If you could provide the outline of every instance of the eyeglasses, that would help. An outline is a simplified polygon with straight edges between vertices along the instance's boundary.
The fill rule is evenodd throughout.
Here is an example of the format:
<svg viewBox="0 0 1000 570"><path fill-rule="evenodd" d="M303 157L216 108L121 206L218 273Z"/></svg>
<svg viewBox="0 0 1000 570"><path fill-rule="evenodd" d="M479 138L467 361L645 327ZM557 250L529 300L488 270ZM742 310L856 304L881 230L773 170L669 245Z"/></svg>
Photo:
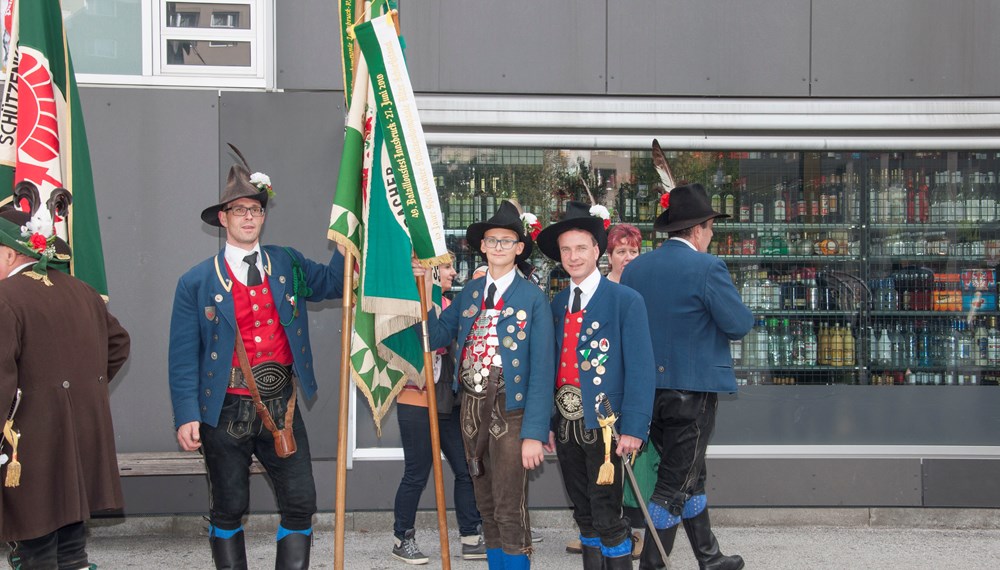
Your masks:
<svg viewBox="0 0 1000 570"><path fill-rule="evenodd" d="M253 217L262 217L265 211L264 208L257 206L252 207L238 206L234 206L234 207L223 209L223 211L230 212L240 217L245 216L249 211Z"/></svg>
<svg viewBox="0 0 1000 570"><path fill-rule="evenodd" d="M483 242L487 248L496 248L497 245L500 245L500 249L505 250L510 250L519 242L518 240L504 239L499 239L492 237L484 237Z"/></svg>

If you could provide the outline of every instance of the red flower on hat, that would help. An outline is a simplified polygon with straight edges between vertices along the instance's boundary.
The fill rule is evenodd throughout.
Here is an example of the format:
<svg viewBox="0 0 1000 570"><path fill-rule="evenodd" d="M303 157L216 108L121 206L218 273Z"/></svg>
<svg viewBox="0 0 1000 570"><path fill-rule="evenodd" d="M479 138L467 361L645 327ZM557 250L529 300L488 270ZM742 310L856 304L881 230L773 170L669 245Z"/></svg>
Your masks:
<svg viewBox="0 0 1000 570"><path fill-rule="evenodd" d="M47 239L43 235L39 233L35 233L30 236L29 241L29 245L34 249L39 252L44 252L48 245Z"/></svg>
<svg viewBox="0 0 1000 570"><path fill-rule="evenodd" d="M530 235L533 241L535 240L541 231L542 229L540 222L536 222L531 225L531 230Z"/></svg>
<svg viewBox="0 0 1000 570"><path fill-rule="evenodd" d="M611 224L611 220L609 219L604 219L603 222L603 226L606 231L610 226Z"/></svg>
<svg viewBox="0 0 1000 570"><path fill-rule="evenodd" d="M660 197L660 204L663 209L668 209L669 205L670 193L665 191Z"/></svg>

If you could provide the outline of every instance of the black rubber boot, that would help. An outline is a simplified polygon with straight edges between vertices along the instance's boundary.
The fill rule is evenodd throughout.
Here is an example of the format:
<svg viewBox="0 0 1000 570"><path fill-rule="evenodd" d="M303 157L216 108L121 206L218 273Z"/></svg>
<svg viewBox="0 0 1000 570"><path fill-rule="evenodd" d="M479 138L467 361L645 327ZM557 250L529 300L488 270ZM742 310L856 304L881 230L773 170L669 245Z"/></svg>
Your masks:
<svg viewBox="0 0 1000 570"><path fill-rule="evenodd" d="M684 527L701 570L739 570L744 568L744 561L739 555L726 556L721 553L717 540L711 528L708 510L704 509L698 516L682 520Z"/></svg>
<svg viewBox="0 0 1000 570"><path fill-rule="evenodd" d="M605 568L604 563L604 557L601 548L597 547L582 545L582 550L583 570L602 570Z"/></svg>
<svg viewBox="0 0 1000 570"><path fill-rule="evenodd" d="M631 570L633 566L631 554L615 557L604 557L604 568L607 570Z"/></svg>
<svg viewBox="0 0 1000 570"><path fill-rule="evenodd" d="M309 566L311 546L312 544L312 535L307 535L300 533L291 533L286 536L277 542L277 551L275 565L275 570L306 570Z"/></svg>
<svg viewBox="0 0 1000 570"><path fill-rule="evenodd" d="M639 570L667 570L666 561L663 561L655 542L647 529L647 535L645 538L642 550L640 554L639 565ZM654 530L661 542L667 555L671 553L677 530L679 525L676 525L667 529Z"/></svg>
<svg viewBox="0 0 1000 570"><path fill-rule="evenodd" d="M231 537L226 539L215 536L210 536L210 541L213 560L217 570L248 570L245 546L245 540L244 533L241 531Z"/></svg>

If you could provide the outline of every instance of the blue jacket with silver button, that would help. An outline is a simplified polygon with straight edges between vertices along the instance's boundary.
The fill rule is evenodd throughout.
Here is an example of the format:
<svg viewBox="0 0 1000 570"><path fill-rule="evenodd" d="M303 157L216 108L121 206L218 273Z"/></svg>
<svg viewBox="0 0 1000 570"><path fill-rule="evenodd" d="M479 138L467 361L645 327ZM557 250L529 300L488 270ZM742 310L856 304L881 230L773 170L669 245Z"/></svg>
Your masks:
<svg viewBox="0 0 1000 570"><path fill-rule="evenodd" d="M578 370L582 398L585 426L588 430L598 428L595 404L600 393L606 393L614 411L620 418L618 425L620 433L645 440L648 434L655 391L655 382L653 349L648 327L646 306L640 295L633 290L602 277L596 290L584 309L578 342L565 347L564 329L571 291L570 286L555 296L550 306L557 336L557 363L564 350L574 350L578 364L589 363ZM595 362L603 367L603 373L598 372ZM607 415L606 410L602 408L602 414Z"/></svg>
<svg viewBox="0 0 1000 570"><path fill-rule="evenodd" d="M497 326L497 334L500 339L511 335L516 348L505 346L502 341L499 347L505 382L507 410L524 409L520 438L547 442L554 392L553 328L546 296L536 285L520 277L515 277L512 283L502 295L503 303ZM485 276L468 283L439 318L430 317L429 322L432 347L442 347L457 339L460 348L463 344L480 312L485 284ZM524 310L525 340L516 340L516 335L520 330L518 314ZM461 366L457 366L456 379L461 372ZM514 327L514 333L507 332L510 326Z"/></svg>
<svg viewBox="0 0 1000 570"><path fill-rule="evenodd" d="M235 314L231 280L227 271L223 248L219 254L198 264L179 279L175 295L170 330L168 366L171 397L174 412L175 428L195 420L213 426L217 424L229 380L235 346ZM277 310L285 331L293 357L293 370L303 397L312 398L317 391L308 332L308 316L306 302L342 297L344 257L335 251L329 263L324 265L307 259L298 251L270 245L261 247L262 262ZM312 295L305 299L295 299L300 314L294 317L292 255L297 259L305 275L306 285L312 289Z"/></svg>

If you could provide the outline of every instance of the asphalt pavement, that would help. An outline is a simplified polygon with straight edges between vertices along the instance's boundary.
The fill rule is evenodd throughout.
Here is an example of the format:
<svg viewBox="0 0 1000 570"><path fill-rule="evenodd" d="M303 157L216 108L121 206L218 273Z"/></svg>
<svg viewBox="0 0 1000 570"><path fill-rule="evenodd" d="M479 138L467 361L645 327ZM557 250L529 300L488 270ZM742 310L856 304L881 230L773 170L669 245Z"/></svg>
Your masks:
<svg viewBox="0 0 1000 570"><path fill-rule="evenodd" d="M820 518L803 516L803 511L789 509L766 512L768 516L756 517L749 513L721 513L715 530L724 553L743 555L748 569L992 569L1000 568L1000 531L995 513L977 509L972 516L959 510L900 517L872 517L869 509L829 511L832 515ZM92 560L102 569L213 569L203 522L195 517L145 517L125 523L103 520L93 522L88 548ZM345 525L345 569L400 570L412 567L391 557L391 513L371 513L354 516ZM535 528L543 540L535 545L532 566L537 569L581 569L580 555L565 553L565 543L577 534L565 513L539 514ZM248 557L250 570L274 568L274 517L262 516L248 523ZM328 515L321 515L315 537L311 568L334 568L334 537ZM439 541L432 513L421 513L416 530L419 547L432 560L422 568L441 568ZM683 531L679 533L670 564L672 570L698 569ZM458 537L452 525L451 568L486 570L486 561L461 561ZM805 518L818 524L800 524L796 520ZM729 525L729 521L754 524Z"/></svg>

